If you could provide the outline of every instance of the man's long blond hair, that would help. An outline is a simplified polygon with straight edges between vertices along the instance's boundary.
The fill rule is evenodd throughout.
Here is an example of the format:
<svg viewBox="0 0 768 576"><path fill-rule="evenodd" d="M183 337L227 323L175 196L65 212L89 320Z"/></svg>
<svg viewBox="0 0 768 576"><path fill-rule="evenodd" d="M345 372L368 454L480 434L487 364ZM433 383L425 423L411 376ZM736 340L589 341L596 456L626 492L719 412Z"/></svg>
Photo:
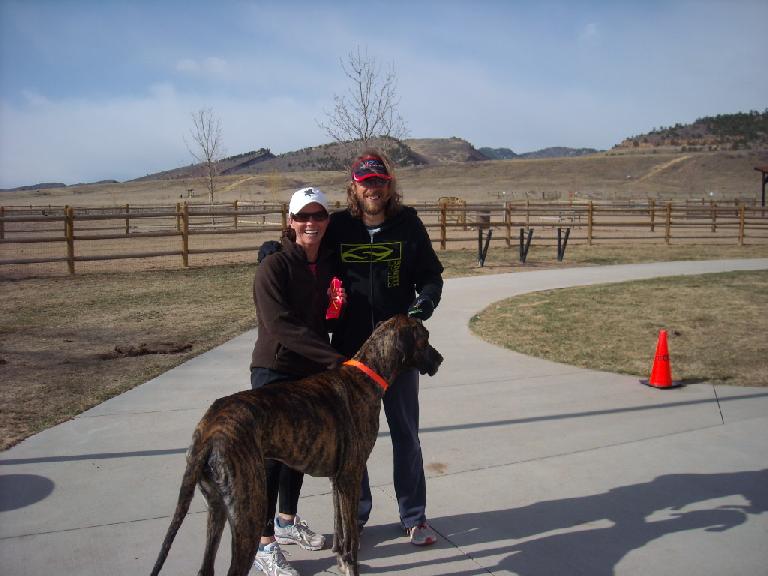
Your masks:
<svg viewBox="0 0 768 576"><path fill-rule="evenodd" d="M375 157L381 159L391 177L389 184L390 197L385 210L386 219L400 211L402 206L401 201L401 195L399 194L396 175L394 171L394 165L384 152L376 148L368 148L355 158L350 166L350 180L347 186L347 200L348 208L353 217L358 218L362 218L362 209L355 194L354 181L351 174L353 167L361 160L367 157Z"/></svg>

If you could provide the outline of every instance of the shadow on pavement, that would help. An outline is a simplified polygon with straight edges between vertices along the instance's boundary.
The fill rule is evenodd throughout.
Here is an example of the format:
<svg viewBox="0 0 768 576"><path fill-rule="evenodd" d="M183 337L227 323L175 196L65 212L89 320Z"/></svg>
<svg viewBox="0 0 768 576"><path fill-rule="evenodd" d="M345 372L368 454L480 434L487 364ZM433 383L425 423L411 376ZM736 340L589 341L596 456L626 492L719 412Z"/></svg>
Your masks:
<svg viewBox="0 0 768 576"><path fill-rule="evenodd" d="M44 499L50 495L54 488L54 483L49 479L43 476L28 474L9 474L7 475L0 475L0 512L8 511L22 508L28 506Z"/></svg>
<svg viewBox="0 0 768 576"><path fill-rule="evenodd" d="M594 576L612 576L618 563L630 552L668 534L692 530L725 531L744 523L749 516L768 512L768 469L753 471L712 474L677 474L661 476L647 483L618 487L603 493L582 497L539 502L520 508L433 518L430 522L442 537L436 546L455 548L456 554L440 558L439 564L473 559L477 565L469 571L449 571L454 576L460 576L501 570L528 576L587 574ZM402 562L393 569L417 573L422 568L435 574L434 559L418 561L420 550L412 548L404 537L392 543L398 532L394 526L379 526L366 529L361 557L361 566L366 574L391 572L393 568L366 565L366 558L402 557ZM318 573L330 567L326 560L296 562L296 567L309 573Z"/></svg>

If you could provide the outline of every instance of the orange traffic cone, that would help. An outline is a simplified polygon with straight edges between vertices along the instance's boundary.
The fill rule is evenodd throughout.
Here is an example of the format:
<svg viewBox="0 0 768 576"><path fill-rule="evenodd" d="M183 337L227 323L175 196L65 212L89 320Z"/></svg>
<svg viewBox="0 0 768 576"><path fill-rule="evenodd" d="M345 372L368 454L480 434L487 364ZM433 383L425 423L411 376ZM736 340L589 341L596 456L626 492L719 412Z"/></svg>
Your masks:
<svg viewBox="0 0 768 576"><path fill-rule="evenodd" d="M673 382L671 374L671 368L667 340L667 330L660 330L653 366L649 380L642 380L641 382L649 386L659 388L673 388L681 385L679 382Z"/></svg>

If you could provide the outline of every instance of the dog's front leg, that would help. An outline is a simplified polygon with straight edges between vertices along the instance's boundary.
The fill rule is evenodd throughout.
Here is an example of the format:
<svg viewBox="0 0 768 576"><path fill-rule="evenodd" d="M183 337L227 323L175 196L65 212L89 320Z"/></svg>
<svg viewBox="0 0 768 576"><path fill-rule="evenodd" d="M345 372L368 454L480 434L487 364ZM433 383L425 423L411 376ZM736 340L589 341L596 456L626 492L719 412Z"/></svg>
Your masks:
<svg viewBox="0 0 768 576"><path fill-rule="evenodd" d="M358 473L346 474L336 479L336 490L341 526L341 545L337 551L337 564L345 576L359 576L358 560L359 534L357 523L357 518L361 488L362 470Z"/></svg>

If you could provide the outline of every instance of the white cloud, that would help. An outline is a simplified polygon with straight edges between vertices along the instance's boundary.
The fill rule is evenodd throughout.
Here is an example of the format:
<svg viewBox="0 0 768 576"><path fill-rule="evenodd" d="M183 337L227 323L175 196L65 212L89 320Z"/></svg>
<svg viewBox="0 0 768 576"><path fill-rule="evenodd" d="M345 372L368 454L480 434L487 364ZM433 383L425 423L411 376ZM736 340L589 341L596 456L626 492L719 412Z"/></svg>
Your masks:
<svg viewBox="0 0 768 576"><path fill-rule="evenodd" d="M39 95L17 106L3 100L0 105L0 189L51 181L70 184L108 179L126 180L188 164L192 159L183 140L189 138L192 111L209 107L222 119L223 137L226 154L236 154L262 147L269 147L276 153L322 144L327 140L314 122L322 113L320 104L309 104L290 98L230 98L204 99L197 95L180 93L170 83L152 85L145 96L133 98L51 100Z"/></svg>
<svg viewBox="0 0 768 576"><path fill-rule="evenodd" d="M23 100L30 106L42 106L48 104L48 99L42 95L33 90L27 89L23 89L21 93Z"/></svg>
<svg viewBox="0 0 768 576"><path fill-rule="evenodd" d="M219 77L232 75L233 70L227 60L217 57L212 56L198 60L186 58L178 61L176 65L176 71L186 74L198 76L214 76Z"/></svg>
<svg viewBox="0 0 768 576"><path fill-rule="evenodd" d="M79 100L36 102L34 106L25 105L18 107L3 103L0 113L4 127L0 140L0 187L9 187L45 181L72 183L105 179L125 179L140 176L151 170L166 167L162 162L179 157L181 141L180 125L184 118L171 98L152 96L133 100L118 99L101 101Z"/></svg>
<svg viewBox="0 0 768 576"><path fill-rule="evenodd" d="M217 74L225 74L229 71L229 67L227 61L223 59L215 57L207 57L202 62L202 69L208 73Z"/></svg>
<svg viewBox="0 0 768 576"><path fill-rule="evenodd" d="M579 34L579 43L588 46L597 46L600 44L601 36L598 24L593 22L585 25L581 30Z"/></svg>
<svg viewBox="0 0 768 576"><path fill-rule="evenodd" d="M177 62L176 66L176 70L180 72L191 73L195 73L199 72L200 68L198 62L192 59L182 59Z"/></svg>

